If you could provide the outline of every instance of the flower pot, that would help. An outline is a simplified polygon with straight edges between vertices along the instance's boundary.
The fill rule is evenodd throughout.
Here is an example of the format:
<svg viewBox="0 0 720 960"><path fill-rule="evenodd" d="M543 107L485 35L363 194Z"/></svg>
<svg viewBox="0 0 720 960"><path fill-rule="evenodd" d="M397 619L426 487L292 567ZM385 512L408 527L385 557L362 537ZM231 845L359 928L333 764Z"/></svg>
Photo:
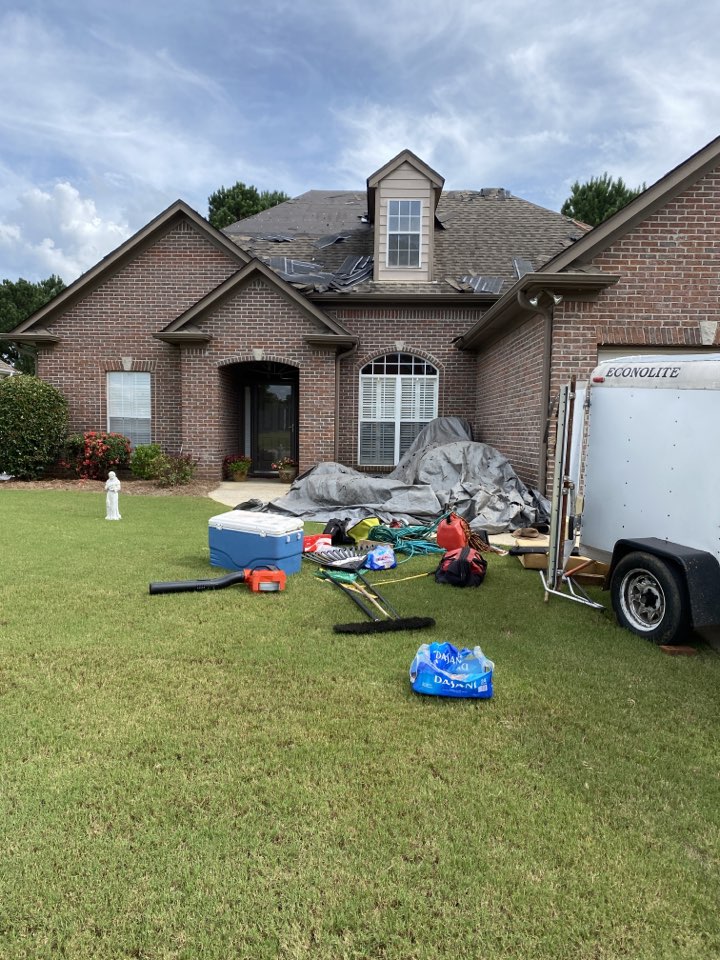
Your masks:
<svg viewBox="0 0 720 960"><path fill-rule="evenodd" d="M293 468L281 468L278 472L278 478L280 482L285 483L292 483L297 475L297 469Z"/></svg>
<svg viewBox="0 0 720 960"><path fill-rule="evenodd" d="M250 465L246 463L242 468L238 467L228 469L228 476L231 481L236 482L247 481L249 472Z"/></svg>

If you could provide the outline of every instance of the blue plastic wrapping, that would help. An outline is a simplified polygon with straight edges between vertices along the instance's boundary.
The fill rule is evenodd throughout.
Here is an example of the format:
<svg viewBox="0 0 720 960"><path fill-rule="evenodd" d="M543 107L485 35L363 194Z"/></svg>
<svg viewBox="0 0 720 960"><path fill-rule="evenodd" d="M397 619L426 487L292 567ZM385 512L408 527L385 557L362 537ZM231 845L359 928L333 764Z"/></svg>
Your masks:
<svg viewBox="0 0 720 960"><path fill-rule="evenodd" d="M379 545L368 552L365 561L365 565L368 569L373 570L391 569L396 567L397 563L394 551L392 547L387 545Z"/></svg>
<svg viewBox="0 0 720 960"><path fill-rule="evenodd" d="M493 679L494 663L485 656L480 647L458 649L450 642L423 644L418 650L410 667L410 677L412 689L417 693L450 697L479 698L490 698L493 694Z"/></svg>

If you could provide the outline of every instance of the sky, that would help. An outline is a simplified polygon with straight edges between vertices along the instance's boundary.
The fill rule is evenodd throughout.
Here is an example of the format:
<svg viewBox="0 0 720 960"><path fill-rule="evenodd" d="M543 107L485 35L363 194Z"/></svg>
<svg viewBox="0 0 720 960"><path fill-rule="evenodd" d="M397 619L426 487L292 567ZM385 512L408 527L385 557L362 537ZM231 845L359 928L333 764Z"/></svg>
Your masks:
<svg viewBox="0 0 720 960"><path fill-rule="evenodd" d="M596 5L583 0L174 0L0 0L0 279L36 281L55 273L70 283L180 197L206 217L208 195L237 181L295 196L309 189L364 189L368 176L407 146L444 177L448 189L498 188L558 211L574 183L607 172L632 186L650 185L720 133L720 5L714 0L678 4L664 0L608 0Z"/></svg>

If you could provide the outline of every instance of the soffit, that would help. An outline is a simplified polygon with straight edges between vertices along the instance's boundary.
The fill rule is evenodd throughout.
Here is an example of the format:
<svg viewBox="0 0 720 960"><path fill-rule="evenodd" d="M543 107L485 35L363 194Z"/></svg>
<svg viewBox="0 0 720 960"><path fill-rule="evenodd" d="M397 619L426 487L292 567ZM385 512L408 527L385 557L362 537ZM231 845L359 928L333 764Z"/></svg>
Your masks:
<svg viewBox="0 0 720 960"><path fill-rule="evenodd" d="M455 342L459 350L473 350L500 336L535 313L540 314L552 304L552 293L562 297L597 292L617 282L618 276L605 274L599 271L526 274L461 337ZM538 296L538 304L530 304L529 299Z"/></svg>

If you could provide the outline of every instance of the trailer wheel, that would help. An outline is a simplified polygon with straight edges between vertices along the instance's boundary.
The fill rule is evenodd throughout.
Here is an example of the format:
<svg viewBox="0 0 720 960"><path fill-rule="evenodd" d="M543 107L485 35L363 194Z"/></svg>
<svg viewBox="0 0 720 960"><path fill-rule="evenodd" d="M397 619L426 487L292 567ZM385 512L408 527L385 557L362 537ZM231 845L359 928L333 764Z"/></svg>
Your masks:
<svg viewBox="0 0 720 960"><path fill-rule="evenodd" d="M640 552L632 552L621 559L616 566L611 579L611 591L612 605L618 622L627 629L657 644L680 642L689 631L690 623L685 589L680 572L673 566L651 554Z"/></svg>

